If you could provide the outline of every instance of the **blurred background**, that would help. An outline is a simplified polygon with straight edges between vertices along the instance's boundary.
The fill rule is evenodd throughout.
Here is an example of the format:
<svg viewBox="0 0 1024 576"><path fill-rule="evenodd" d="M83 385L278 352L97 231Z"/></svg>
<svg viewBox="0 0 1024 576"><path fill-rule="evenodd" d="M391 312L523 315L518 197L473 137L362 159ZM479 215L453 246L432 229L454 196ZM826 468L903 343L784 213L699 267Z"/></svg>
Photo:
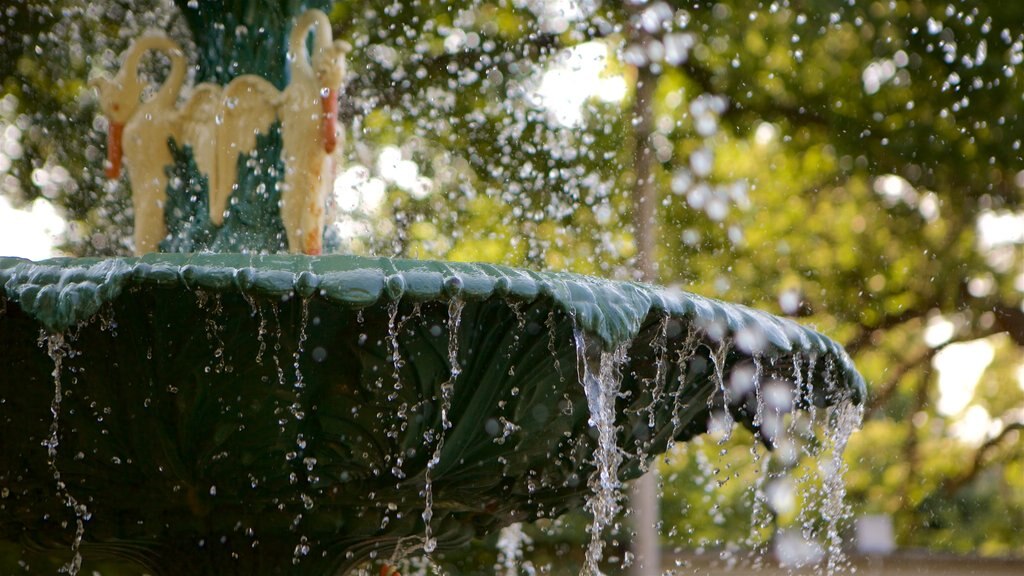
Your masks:
<svg viewBox="0 0 1024 576"><path fill-rule="evenodd" d="M844 343L870 385L864 421L845 454L848 521L841 527L845 546L862 573L1021 573L1024 554L1024 126L1024 3L963 0L742 0L667 2L564 0L341 2L329 6L335 36L353 43L341 113L346 133L331 208L330 240L336 252L486 262L652 282L793 317ZM154 27L190 46L180 9L168 0L5 2L0 12L0 255L40 259L58 255L125 255L131 252L131 204L126 180L108 182L103 175L105 124L87 80L99 71L114 72L129 41ZM758 522L759 461L749 436L739 431L728 441L691 442L660 459L660 542L666 568L689 574L756 564L747 551L765 549L777 560L814 489L767 495L793 512ZM524 571L578 570L587 518L571 516L525 529ZM456 573L494 573L508 562L496 539L450 560ZM627 555L631 528L624 520L608 554ZM142 71L158 85L168 64L154 54ZM268 10L294 0L260 0Z"/></svg>

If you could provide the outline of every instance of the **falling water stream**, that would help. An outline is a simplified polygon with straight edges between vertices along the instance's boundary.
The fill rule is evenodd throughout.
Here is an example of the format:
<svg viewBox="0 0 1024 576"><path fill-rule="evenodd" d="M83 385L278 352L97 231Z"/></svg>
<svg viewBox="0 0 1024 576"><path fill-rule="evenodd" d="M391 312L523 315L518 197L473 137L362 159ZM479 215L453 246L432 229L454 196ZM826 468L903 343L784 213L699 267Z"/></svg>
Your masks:
<svg viewBox="0 0 1024 576"><path fill-rule="evenodd" d="M447 332L449 337L448 342L448 361L450 368L450 375L447 381L442 384L440 391L441 396L440 403L441 429L436 432L437 436L435 448L429 460L424 474L425 478L424 491L425 506L422 514L425 530L423 548L424 552L429 555L436 549L437 544L432 531L431 521L433 517L433 471L440 462L447 432L452 426L450 415L455 383L461 371L458 358L459 350L459 329L462 313L465 303L458 299L452 299L448 308Z"/></svg>
<svg viewBox="0 0 1024 576"><path fill-rule="evenodd" d="M751 504L750 532L734 541L718 542L719 556L728 568L743 564L757 571L763 567L766 550L763 531L771 526L779 514L791 513L794 506L800 506L795 528L782 531L774 551L782 564L797 567L823 559L823 573L833 575L851 568L842 548L842 535L851 513L844 499L842 452L850 436L860 425L863 409L848 399L826 409L823 423L815 406L801 404L812 399L816 385L837 390L836 369L829 357L822 382L814 382L816 358L813 354L806 366L794 356L791 378L776 374L765 383L765 358L754 353L749 369L733 367L731 381L724 380L724 368L732 342L723 338L709 353L719 397L728 406L731 397L753 392L755 437L776 449L766 452L753 445L749 450L751 462L759 471L745 492ZM612 525L620 512L621 482L617 474L624 455L617 443L614 404L621 391L619 368L626 359L626 347L609 352L598 352L582 331L576 330L576 342L580 379L590 408L590 423L598 432L590 494L586 506L592 517L589 529L591 537L581 575L599 574L605 542L603 532ZM737 474L726 469L713 457L707 460L697 451L710 497L719 501L712 508L712 520L724 512L718 492ZM709 405L712 422L708 427L718 446L718 458L725 458L734 422L728 412ZM678 364L684 367L696 350L697 335L691 333L677 349ZM655 378L645 382L656 399L664 393L663 364L657 361ZM664 322L651 345L659 359L665 354ZM681 386L676 392L673 420L681 413ZM820 442L812 439L816 434L825 436ZM800 456L810 460L801 464ZM653 412L648 416L653 426ZM744 557L739 550L749 550Z"/></svg>
<svg viewBox="0 0 1024 576"><path fill-rule="evenodd" d="M297 425L306 418L306 406L304 392L306 387L300 363L303 357L308 336L307 332L309 325L309 298L302 298L298 338L293 358L294 382L292 386L293 392L293 401L288 410ZM315 505L312 497L305 491L312 483L316 462L315 458L304 456L307 442L302 432L298 432L294 440L295 450L284 455L287 462L301 462L304 470L305 478L301 481L302 487L297 489L301 505L292 522L292 526L297 530L303 518L304 512L312 509ZM301 535L294 548L292 563L297 565L303 557L309 554L311 549L306 536ZM290 484L295 485L300 483L299 473L293 471L290 475Z"/></svg>
<svg viewBox="0 0 1024 576"><path fill-rule="evenodd" d="M74 497L68 487L57 464L58 448L60 441L60 424L63 398L65 393L62 387L62 372L64 359L74 353L66 341L63 333L49 334L42 332L40 336L40 343L45 342L48 353L54 364L52 375L54 388L54 394L50 407L52 419L49 429L49 435L43 443L47 450L47 462L56 485L57 495L75 515L75 531L71 547L72 559L60 569L60 573L66 573L76 576L81 568L83 559L80 550L85 532L85 522L89 520L90 513L86 505Z"/></svg>
<svg viewBox="0 0 1024 576"><path fill-rule="evenodd" d="M582 574L601 574L599 564L602 558L604 545L603 532L614 523L619 511L622 497L619 470L623 458L622 451L618 444L616 422L616 401L619 395L621 376L619 370L626 357L626 346L622 345L610 352L601 351L596 356L588 347L587 338L582 330L576 329L575 334L579 373L590 413L589 424L598 430L597 446L594 452L595 470L588 482L591 489L585 508L591 513L593 519L589 529L591 537Z"/></svg>

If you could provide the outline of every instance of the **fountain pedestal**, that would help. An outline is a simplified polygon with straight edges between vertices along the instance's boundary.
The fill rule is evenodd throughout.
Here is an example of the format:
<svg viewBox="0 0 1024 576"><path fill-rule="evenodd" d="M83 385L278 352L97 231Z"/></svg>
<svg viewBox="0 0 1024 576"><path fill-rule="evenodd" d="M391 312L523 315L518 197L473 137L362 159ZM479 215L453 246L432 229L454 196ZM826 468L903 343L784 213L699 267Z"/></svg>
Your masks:
<svg viewBox="0 0 1024 576"><path fill-rule="evenodd" d="M742 394L725 385L733 371L757 362L784 375L803 364L805 381L827 384L795 390L794 407L860 401L864 386L840 347L810 330L750 309L636 284L491 266L333 256L152 255L141 259L28 261L0 260L0 280L6 288L0 325L0 365L11 367L3 382L0 426L6 439L2 468L4 539L36 536L66 552L75 534L72 498L86 508L84 547L121 555L122 545L159 565L189 561L212 575L252 551L247 563L291 565L279 550L297 551L298 573L330 573L399 547L422 547L428 498L431 533L443 549L513 522L555 516L586 501L605 448L588 432L602 413L611 419L611 446L625 451L615 481L636 477L655 452L705 431L713 414L727 415L756 429L760 391L756 381ZM742 337L763 343L757 351L742 349ZM53 455L41 444L56 437Z"/></svg>

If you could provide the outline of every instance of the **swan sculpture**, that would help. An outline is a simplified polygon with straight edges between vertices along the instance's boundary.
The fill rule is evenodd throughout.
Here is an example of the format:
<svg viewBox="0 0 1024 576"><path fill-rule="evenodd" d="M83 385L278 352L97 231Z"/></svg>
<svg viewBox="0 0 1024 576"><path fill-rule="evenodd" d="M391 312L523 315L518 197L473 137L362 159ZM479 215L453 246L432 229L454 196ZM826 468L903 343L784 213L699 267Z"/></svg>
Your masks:
<svg viewBox="0 0 1024 576"><path fill-rule="evenodd" d="M132 197L135 214L134 242L136 255L156 251L166 232L163 209L166 199L167 176L164 168L174 163L167 139L177 137L178 121L176 102L184 80L186 67L184 55L179 45L163 34L151 32L137 39L124 53L122 67L114 77L100 76L93 79L92 84L98 90L100 106L109 121L107 178L119 178L123 156L132 185ZM149 51L161 51L171 59L171 70L155 96L140 102L143 86L137 74L142 56Z"/></svg>
<svg viewBox="0 0 1024 576"><path fill-rule="evenodd" d="M216 153L214 177L210 185L209 205L211 221L217 225L223 224L225 212L228 208L229 199L238 177L238 159L251 153L256 147L257 134L267 134L276 119L281 93L268 81L256 75L243 75L232 80L223 90L221 100L216 112Z"/></svg>
<svg viewBox="0 0 1024 576"><path fill-rule="evenodd" d="M326 201L332 184L334 168L332 154L338 145L339 135L337 120L337 94L341 87L344 75L344 57L352 48L347 42L333 41L328 16L321 11L313 9L304 13L297 19L289 38L289 65L290 81L284 91L279 115L282 123L283 158L285 166L285 175L281 197L281 217L288 236L289 251L314 255L321 253ZM306 37L315 26L312 56L306 48Z"/></svg>
<svg viewBox="0 0 1024 576"><path fill-rule="evenodd" d="M209 216L212 223L219 226L223 224L230 197L237 180L239 155L249 155L255 148L257 135L267 133L276 119L281 93L269 81L254 75L243 75L234 79L225 87L210 83L196 85L181 115L181 135L183 143L190 146L200 173L207 177L209 196Z"/></svg>
<svg viewBox="0 0 1024 576"><path fill-rule="evenodd" d="M223 87L209 83L198 84L180 110L176 105L185 75L185 58L179 45L161 33L148 33L134 42L124 54L122 66L114 78L102 76L93 80L105 115L109 120L107 177L118 178L124 156L132 185L135 214L135 253L140 254L156 251L167 230L164 219L167 179L165 168L174 163L168 143L169 138L191 147L199 171L208 181L210 222L222 226L238 176L239 157L253 152L258 134L269 132L274 122L280 120L285 171L281 192L281 217L287 233L290 252L321 254L326 200L332 184L334 168L332 155L339 143L337 100L344 76L344 56L352 49L347 42L333 40L328 18L321 10L308 10L297 19L289 38L289 84L282 92L260 76L241 75ZM141 58L148 51L163 51L171 59L172 69L154 97L141 102L143 85L137 74ZM305 48L308 35L315 28L312 54Z"/></svg>
<svg viewBox="0 0 1024 576"><path fill-rule="evenodd" d="M165 167L173 163L167 141L169 137L191 147L199 172L207 178L210 197L210 219L215 224L220 225L237 176L237 159L240 154L247 154L255 148L256 134L268 132L275 119L281 93L269 82L255 75L244 75L233 80L224 88L212 83L202 83L194 87L191 96L180 110L175 105L185 77L185 62L182 50L177 43L160 33L148 33L134 42L124 54L122 67L114 78L101 76L92 80L100 95L100 104L109 121L107 177L114 179L120 176L123 156L127 161L136 216L135 229L136 254L154 251L166 233L163 212L167 182ZM163 51L171 58L172 70L155 96L144 102L139 102L144 87L138 76L138 68L144 54L150 50Z"/></svg>
<svg viewBox="0 0 1024 576"><path fill-rule="evenodd" d="M207 178L207 185L211 195L216 188L217 164L217 142L218 128L216 119L223 102L223 90L220 85L205 82L194 86L191 95L182 107L180 118L180 129L181 143L191 147L193 157L200 174ZM210 212L212 218L213 213L212 208Z"/></svg>

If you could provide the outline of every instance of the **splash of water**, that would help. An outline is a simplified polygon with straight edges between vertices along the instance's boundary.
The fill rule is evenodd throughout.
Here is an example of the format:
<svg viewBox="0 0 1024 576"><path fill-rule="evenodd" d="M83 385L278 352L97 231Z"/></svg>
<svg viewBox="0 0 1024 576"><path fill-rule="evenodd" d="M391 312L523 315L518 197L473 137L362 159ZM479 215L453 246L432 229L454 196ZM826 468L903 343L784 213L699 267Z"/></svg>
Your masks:
<svg viewBox="0 0 1024 576"><path fill-rule="evenodd" d="M59 572L76 576L81 569L82 557L80 550L85 531L84 522L90 518L91 514L85 504L78 501L69 491L57 463L63 394L61 378L64 359L72 354L71 347L66 343L63 333L48 334L41 331L39 343L45 343L48 353L54 364L52 374L54 386L54 395L52 399L50 409L52 416L48 438L41 444L47 448L47 463L55 482L58 496L75 515L76 527L71 549L73 554L72 559L60 568Z"/></svg>
<svg viewBox="0 0 1024 576"><path fill-rule="evenodd" d="M267 344L265 339L267 332L267 323L265 315L262 308L255 298L249 294L243 293L242 296L249 305L252 317L258 317L259 323L257 331L257 336L258 350L255 360L258 366L263 364L263 357L266 351Z"/></svg>
<svg viewBox="0 0 1024 576"><path fill-rule="evenodd" d="M451 427L450 414L455 382L461 372L461 367L458 360L459 340L458 332L461 321L461 317L465 302L457 299L452 299L449 304L447 327L449 337L448 348L448 358L450 369L449 379L441 385L441 404L440 408L441 426L435 448L425 471L425 482L424 489L425 505L422 517L425 527L423 549L426 554L431 554L436 548L437 543L432 532L431 522L433 515L433 481L432 474L435 467L439 464L444 445L447 432Z"/></svg>
<svg viewBox="0 0 1024 576"><path fill-rule="evenodd" d="M284 369L281 362L280 353L282 349L282 327L280 313L276 304L272 304L271 309L276 328L274 334L273 352L272 356L276 373L278 386L282 388L287 387ZM281 415L278 419L278 424L283 434L287 425L287 419Z"/></svg>
<svg viewBox="0 0 1024 576"><path fill-rule="evenodd" d="M619 470L624 455L618 445L615 402L619 395L621 380L620 366L626 361L626 346L622 345L611 351L600 351L599 355L588 349L587 339L582 330L576 329L575 336L579 375L587 399L590 415L589 424L598 430L598 444L594 454L595 469L588 481L590 491L585 507L591 514L593 519L588 531L591 535L582 572L585 575L601 575L599 564L603 555L604 541L602 535L604 530L613 524L619 511L622 497Z"/></svg>
<svg viewBox="0 0 1024 576"><path fill-rule="evenodd" d="M500 531L497 542L498 556L498 562L495 566L495 573L504 576L518 576L521 567L529 575L536 574L531 562L523 562L524 553L523 548L533 543L532 539L525 533L521 523L515 523L505 527Z"/></svg>
<svg viewBox="0 0 1024 576"><path fill-rule="evenodd" d="M512 344L509 348L506 356L509 360L508 376L514 376L516 367L512 359L514 354L519 348L522 337L521 335L525 333L527 319L525 314L522 309L522 304L518 302L514 301L509 303L509 307L516 319L516 326L512 334Z"/></svg>
<svg viewBox="0 0 1024 576"><path fill-rule="evenodd" d="M392 365L394 370L393 375L393 386L396 391L402 389L402 384L400 372L405 363L401 355L398 338L400 332L402 327L398 320L399 303L396 300L388 305L388 341L391 352Z"/></svg>
<svg viewBox="0 0 1024 576"><path fill-rule="evenodd" d="M863 418L864 405L855 405L847 399L829 409L827 440L829 457L825 462L829 465L824 472L824 483L825 499L822 505L822 514L826 521L827 573L830 576L848 571L850 565L842 549L842 534L846 524L852 516L852 512L845 498L846 492L844 478L847 467L842 457L849 439L854 431L860 428Z"/></svg>
<svg viewBox="0 0 1024 576"><path fill-rule="evenodd" d="M813 565L818 573L830 575L846 573L852 568L842 549L842 535L852 515L845 501L843 452L851 434L859 427L863 410L847 396L828 409L814 408L814 398L841 391L839 368L832 356L778 357L753 354L749 366L731 365L727 402L757 410L751 417L754 437L769 447L767 451L755 444L749 448L749 483L744 485L742 498L749 503L748 529L736 540L713 538L690 542L701 555L709 545L714 551L716 567L762 570L773 555L785 569L794 570ZM710 428L712 444L698 438L691 441L693 462L700 472L691 480L705 487L704 501L710 508L711 522L725 523L738 509L726 507L730 500L725 498L722 488L728 482L740 477L732 449L719 442L713 431L721 426L721 404L716 400ZM720 345L709 355L716 373L726 358ZM678 527L673 527L669 536L678 535Z"/></svg>
<svg viewBox="0 0 1024 576"><path fill-rule="evenodd" d="M206 313L204 321L206 337L214 349L213 358L213 363L204 367L204 371L218 373L232 372L233 368L228 362L226 356L226 347L222 336L225 324L219 319L224 310L222 298L219 293L210 294L198 289L195 293L198 308Z"/></svg>
<svg viewBox="0 0 1024 576"><path fill-rule="evenodd" d="M305 387L305 383L300 364L300 360L305 350L305 344L308 336L307 331L309 320L309 300L304 298L301 303L301 318L299 328L299 334L295 351L293 354L293 367L295 379L293 385L295 395L294 402L291 408L292 415L298 420L304 419L305 415L301 405L301 394Z"/></svg>
<svg viewBox="0 0 1024 576"><path fill-rule="evenodd" d="M309 298L301 298L301 315L298 338L292 360L292 367L294 372L293 393L293 400L289 408L289 412L297 423L305 419L304 397L305 385L300 362L305 351L305 345L308 337L307 330L309 323ZM308 556L311 550L311 545L306 535L301 535L293 551L292 564L298 564L304 556ZM305 492L299 491L298 499L301 503L301 508L294 518L292 523L293 529L298 527L304 516L303 510L311 510L314 506L314 500ZM303 454L307 444L304 436L300 431L295 438L296 451L286 453L286 460L298 460ZM308 486L315 470L316 458L306 457L301 459L306 471L306 482ZM293 484L298 482L297 474L293 472L290 477Z"/></svg>
<svg viewBox="0 0 1024 576"><path fill-rule="evenodd" d="M665 387L668 344L668 332L670 317L667 313L661 319L656 337L652 343L652 347L655 353L655 363L656 373L653 382L651 401L647 408L648 416L648 426L651 430L656 426L655 417L658 405L662 402Z"/></svg>
<svg viewBox="0 0 1024 576"><path fill-rule="evenodd" d="M714 380L719 392L721 393L723 406L728 407L731 402L730 393L725 383L725 377L726 359L732 344L729 339L723 338L716 349L710 355L714 369ZM731 437L732 430L734 426L734 420L727 408L717 412L715 425L722 433L718 444L725 444ZM712 406L715 396L711 394L708 398L708 405L714 415L716 412Z"/></svg>
<svg viewBox="0 0 1024 576"><path fill-rule="evenodd" d="M679 433L683 424L680 416L683 412L683 395L686 388L686 382L688 363L697 351L700 336L698 331L688 325L687 336L676 351L675 361L678 372L678 383L672 396L673 406L671 420L673 429L667 449L671 450L674 445L675 438Z"/></svg>
<svg viewBox="0 0 1024 576"><path fill-rule="evenodd" d="M760 355L754 355L752 359L754 367L753 382L752 382L755 395L756 408L752 422L755 427L760 427L763 421L764 414L766 409L764 392L762 388L762 381L764 372L763 361Z"/></svg>
<svg viewBox="0 0 1024 576"><path fill-rule="evenodd" d="M750 450L760 465L756 478L749 491L752 501L750 520L750 530L744 543L750 551L749 556L751 560L750 565L754 570L760 570L763 565L763 560L767 552L766 541L763 537L764 531L770 528L773 517L773 512L768 500L766 485L771 478L771 470L772 462L771 451L761 456L756 444Z"/></svg>
<svg viewBox="0 0 1024 576"><path fill-rule="evenodd" d="M548 331L548 349L552 359L555 370L559 377L559 382L564 382L564 375L562 371L561 365L557 351L557 325L554 310L546 316L545 325Z"/></svg>

